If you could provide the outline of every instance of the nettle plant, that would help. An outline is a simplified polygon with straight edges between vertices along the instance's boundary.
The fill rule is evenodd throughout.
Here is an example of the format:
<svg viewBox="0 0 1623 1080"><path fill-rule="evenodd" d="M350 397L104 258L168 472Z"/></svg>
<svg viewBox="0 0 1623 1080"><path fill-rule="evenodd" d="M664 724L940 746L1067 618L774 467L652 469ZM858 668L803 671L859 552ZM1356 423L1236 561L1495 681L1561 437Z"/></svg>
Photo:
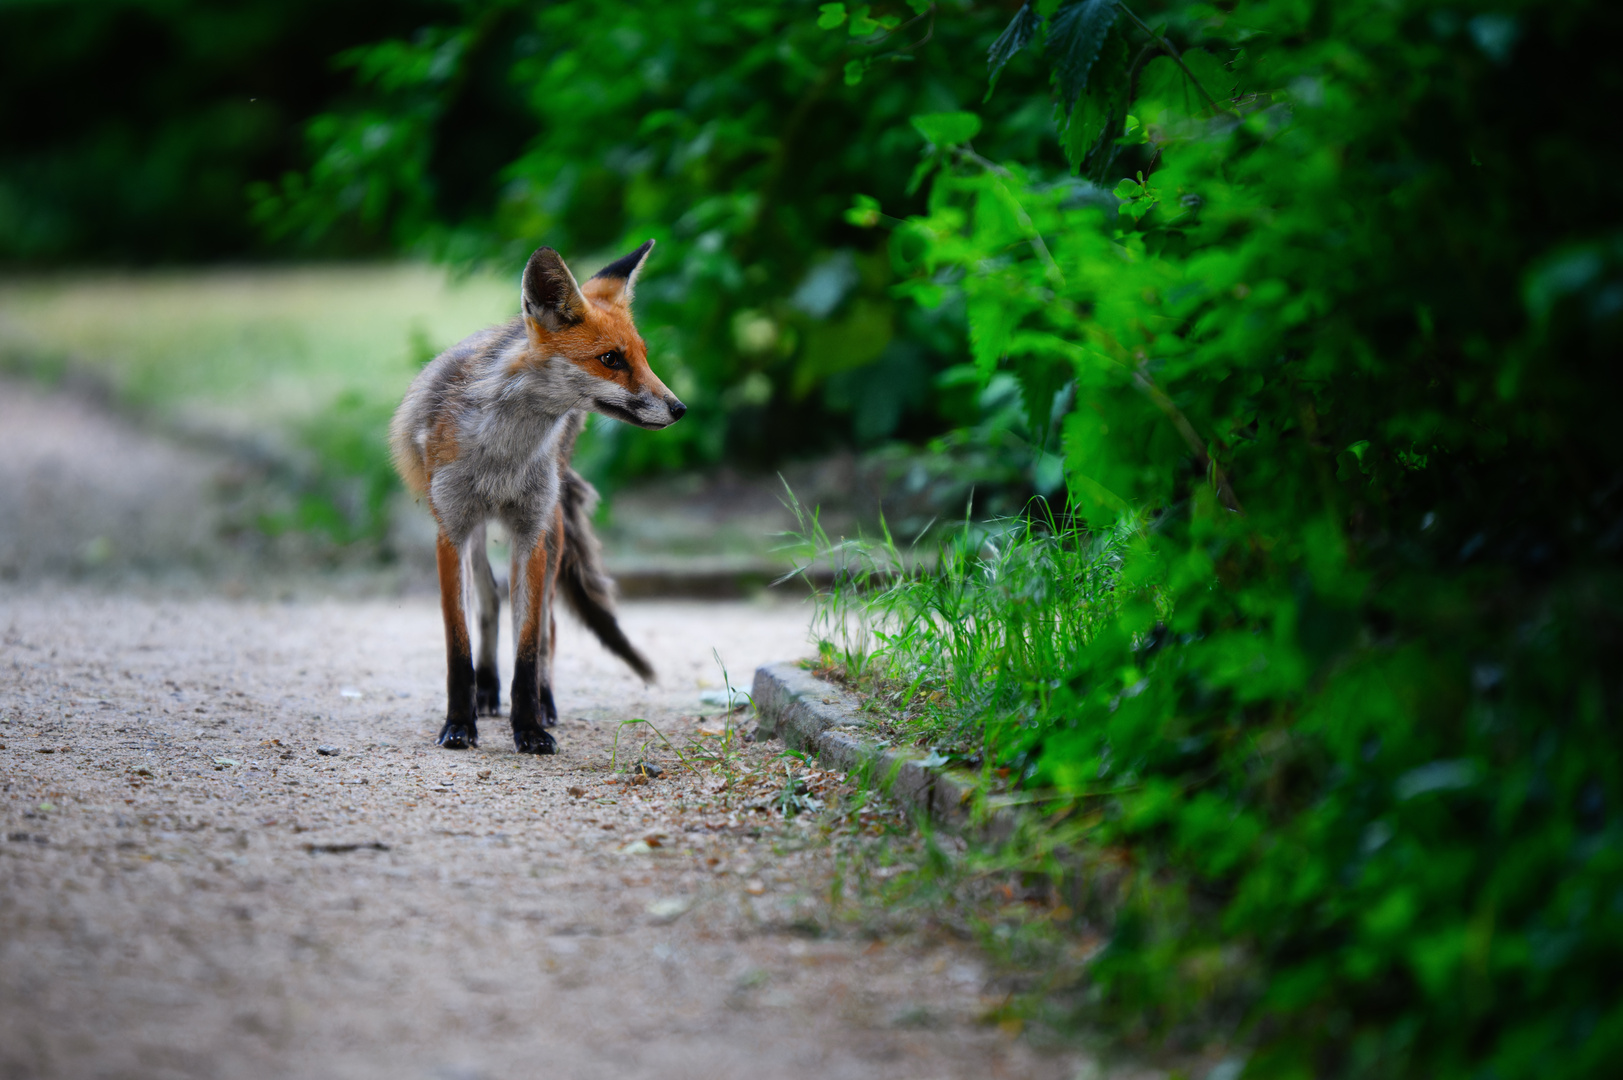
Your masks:
<svg viewBox="0 0 1623 1080"><path fill-rule="evenodd" d="M990 85L1012 65L1046 65L1070 174L977 153L983 120L971 111L916 116L929 212L899 220L859 196L848 220L887 229L900 292L924 308L963 303L977 377L1017 376L1035 427L1058 416L1069 504L1059 532L1124 529L1110 615L1064 650L1027 648L1044 621L1025 618L1002 651L935 649L981 669L943 673L940 685L996 684L977 709L988 760L1083 811L1095 843L1117 847L1129 869L1125 906L1089 972L1092 1007L1160 1036L1212 1029L1252 1045L1244 1076L1597 1076L1623 1049L1623 765L1618 757L1623 596L1623 456L1607 422L1623 320L1622 160L1617 140L1596 140L1623 77L1586 50L1623 28L1616 5L1269 0L1215 4L1027 3L990 47ZM1012 601L986 589L976 625L1014 616Z"/></svg>

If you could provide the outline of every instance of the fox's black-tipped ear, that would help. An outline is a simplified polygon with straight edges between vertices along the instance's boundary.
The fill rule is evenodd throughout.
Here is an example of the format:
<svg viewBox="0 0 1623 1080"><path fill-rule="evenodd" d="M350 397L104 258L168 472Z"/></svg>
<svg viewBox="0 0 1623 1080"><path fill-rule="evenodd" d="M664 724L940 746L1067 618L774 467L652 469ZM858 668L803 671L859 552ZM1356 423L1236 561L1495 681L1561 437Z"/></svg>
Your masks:
<svg viewBox="0 0 1623 1080"><path fill-rule="evenodd" d="M522 278L521 297L523 312L526 317L553 331L582 320L585 300L573 275L557 252L549 247L541 247L533 253L527 264Z"/></svg>
<svg viewBox="0 0 1623 1080"><path fill-rule="evenodd" d="M588 289L593 295L603 299L629 302L633 294L635 282L648 255L656 242L650 239L629 254L607 265L589 280Z"/></svg>

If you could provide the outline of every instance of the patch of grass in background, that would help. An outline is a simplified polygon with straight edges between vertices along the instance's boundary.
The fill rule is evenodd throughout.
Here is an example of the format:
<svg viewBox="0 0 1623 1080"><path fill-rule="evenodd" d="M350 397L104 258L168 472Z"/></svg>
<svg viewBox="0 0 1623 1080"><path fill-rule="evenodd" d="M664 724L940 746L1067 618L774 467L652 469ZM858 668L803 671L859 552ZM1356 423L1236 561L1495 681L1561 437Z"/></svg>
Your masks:
<svg viewBox="0 0 1623 1080"><path fill-rule="evenodd" d="M244 447L273 460L292 487L290 502L258 515L256 526L274 536L292 529L319 533L340 546L383 539L390 496L398 489L385 443L388 420L414 374L441 348L514 312L516 285L494 275L452 280L442 269L405 265L42 276L0 282L0 365L53 384L70 375L87 376L110 392L115 403L165 430Z"/></svg>
<svg viewBox="0 0 1623 1080"><path fill-rule="evenodd" d="M398 400L424 353L513 314L517 284L490 276L452 282L441 269L409 265L215 270L109 275L39 276L0 282L0 347L13 356L56 356L104 377L121 402L155 414L170 424L207 426L224 433L260 437L307 419L350 390L374 400Z"/></svg>

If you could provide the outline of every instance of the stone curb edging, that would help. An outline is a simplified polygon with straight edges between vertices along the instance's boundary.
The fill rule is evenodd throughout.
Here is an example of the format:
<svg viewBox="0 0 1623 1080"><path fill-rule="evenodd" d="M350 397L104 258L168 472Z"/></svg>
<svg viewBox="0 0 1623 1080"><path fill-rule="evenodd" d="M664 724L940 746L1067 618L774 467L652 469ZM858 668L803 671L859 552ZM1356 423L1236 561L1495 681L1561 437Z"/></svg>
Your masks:
<svg viewBox="0 0 1623 1080"><path fill-rule="evenodd" d="M917 751L885 747L863 737L857 697L790 661L758 667L753 685L753 700L758 718L755 739L780 738L788 747L813 753L822 765L850 772L867 772L867 780L904 805L955 831L973 833L984 840L1001 845L1013 838L1021 820L1029 820L1021 802L1007 796L989 796L980 814L972 812L977 776L967 769L945 769L929 766ZM1128 871L1120 867L1087 866L1070 852L1056 885L1072 911L1085 912L1098 927L1113 927ZM1147 1075L1164 1076L1159 1070Z"/></svg>
<svg viewBox="0 0 1623 1080"><path fill-rule="evenodd" d="M976 825L991 839L1002 842L1012 835L1018 822L1016 809L993 796L987 813L978 821L972 820L971 805L977 779L969 770L940 768L926 764L926 757L916 751L883 746L863 736L858 699L849 692L806 671L793 661L760 666L755 673L752 696L758 718L755 739L779 738L791 748L811 753L824 765L849 772L865 770L893 799L957 831Z"/></svg>

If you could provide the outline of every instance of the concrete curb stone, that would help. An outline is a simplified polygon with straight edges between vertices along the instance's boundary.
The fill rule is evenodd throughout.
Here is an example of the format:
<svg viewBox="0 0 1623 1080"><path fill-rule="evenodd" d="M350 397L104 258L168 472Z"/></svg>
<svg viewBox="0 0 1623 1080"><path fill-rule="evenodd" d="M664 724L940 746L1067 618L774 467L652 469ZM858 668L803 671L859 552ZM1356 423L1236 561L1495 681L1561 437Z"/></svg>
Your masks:
<svg viewBox="0 0 1623 1080"><path fill-rule="evenodd" d="M925 757L914 750L889 748L865 736L856 696L789 661L757 668L752 695L759 720L755 739L778 738L790 747L812 753L826 767L867 774L867 779L905 806L922 813L948 829L1000 845L1010 841L1029 812L1016 797L990 795L977 813L973 800L977 777L967 769L942 769L925 764ZM1056 850L1064 865L1057 886L1066 904L1109 934L1115 922L1128 872L1122 866L1088 865L1073 851ZM1162 1071L1149 1071L1145 1076L1166 1076Z"/></svg>
<svg viewBox="0 0 1623 1080"><path fill-rule="evenodd" d="M886 746L864 735L859 701L853 694L808 672L793 661L760 666L755 673L752 696L758 718L755 739L778 738L792 748L811 753L825 766L852 772L866 771L893 799L956 831L977 827L990 839L1000 842L1012 836L1018 821L1015 807L993 796L985 814L977 818L971 811L977 777L970 770L941 768L927 764L925 755L913 750Z"/></svg>

